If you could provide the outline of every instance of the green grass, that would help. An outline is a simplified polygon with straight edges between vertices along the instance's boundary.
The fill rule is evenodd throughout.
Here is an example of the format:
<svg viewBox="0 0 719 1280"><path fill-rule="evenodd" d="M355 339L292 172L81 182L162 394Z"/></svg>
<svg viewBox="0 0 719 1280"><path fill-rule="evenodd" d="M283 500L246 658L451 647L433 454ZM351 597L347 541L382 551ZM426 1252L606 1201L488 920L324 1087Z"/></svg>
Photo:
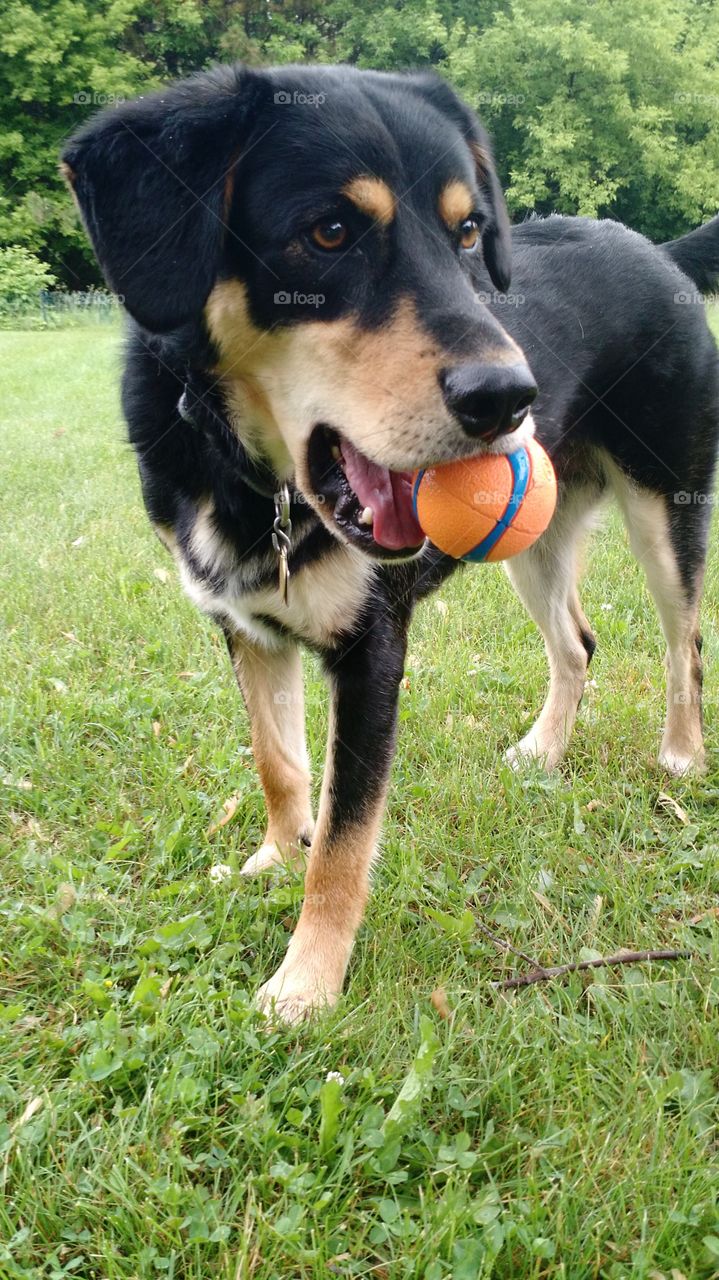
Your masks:
<svg viewBox="0 0 719 1280"><path fill-rule="evenodd" d="M252 992L282 957L301 899L300 877L271 885L240 882L236 868L263 835L263 805L248 746L248 725L219 634L186 601L143 513L133 457L123 439L117 396L119 335L102 330L2 334L0 598L4 622L0 780L0 1278L232 1280L339 1276L453 1278L707 1277L719 1274L717 1095L719 1084L719 752L719 556L713 554L704 609L709 774L699 783L668 782L654 766L663 717L662 642L643 578L613 517L590 550L583 598L599 644L569 760L556 776L514 775L500 760L541 704L546 677L542 644L499 568L470 568L419 610L411 638L400 741L374 892L340 1006L325 1020L296 1031L265 1031L252 1008ZM488 941L479 922L547 965L626 947L691 947L693 961L595 972L509 994L489 985L524 964ZM316 663L307 659L309 740L319 783L327 716ZM205 833L233 792L242 797L234 820L212 839ZM396 1100L416 1060L419 1102ZM429 997L441 985L453 1015L440 1020ZM216 885L208 870L219 861L236 871Z"/></svg>

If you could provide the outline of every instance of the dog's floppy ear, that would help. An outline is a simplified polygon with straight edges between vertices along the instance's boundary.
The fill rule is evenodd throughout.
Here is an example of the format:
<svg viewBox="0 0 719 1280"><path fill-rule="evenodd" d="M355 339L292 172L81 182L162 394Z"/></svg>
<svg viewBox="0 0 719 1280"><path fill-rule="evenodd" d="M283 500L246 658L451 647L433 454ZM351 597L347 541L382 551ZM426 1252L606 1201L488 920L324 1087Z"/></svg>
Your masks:
<svg viewBox="0 0 719 1280"><path fill-rule="evenodd" d="M440 111L451 119L461 129L474 160L478 185L482 198L486 220L482 229L482 247L484 259L492 282L499 291L506 292L511 281L511 230L503 194L495 169L489 137L477 117L461 100L444 80L431 72L407 78Z"/></svg>
<svg viewBox="0 0 719 1280"><path fill-rule="evenodd" d="M227 229L226 222L238 160L248 135L248 121L260 91L260 75L243 68L219 69L178 84L169 90L101 112L70 140L63 151L61 169L70 186L108 284L142 326L156 333L172 330L199 313L214 283Z"/></svg>
<svg viewBox="0 0 719 1280"><path fill-rule="evenodd" d="M512 252L511 229L502 190L495 169L489 139L484 129L475 121L472 136L467 139L474 158L478 184L488 210L488 218L482 230L482 248L485 262L490 276L496 288L501 292L507 292L511 279L511 258Z"/></svg>

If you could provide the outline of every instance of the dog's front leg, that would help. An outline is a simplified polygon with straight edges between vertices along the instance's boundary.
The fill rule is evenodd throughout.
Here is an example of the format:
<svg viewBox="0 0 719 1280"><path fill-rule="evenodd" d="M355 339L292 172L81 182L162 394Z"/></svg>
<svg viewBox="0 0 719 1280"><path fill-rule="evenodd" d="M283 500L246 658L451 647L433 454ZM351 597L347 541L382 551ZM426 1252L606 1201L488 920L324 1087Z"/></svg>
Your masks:
<svg viewBox="0 0 719 1280"><path fill-rule="evenodd" d="M395 740L398 692L404 664L405 642L404 628L382 617L360 637L350 641L326 660L331 690L331 711L327 755L318 820L307 869L303 908L284 960L277 972L259 991L259 1006L290 1022L298 1021L320 1006L333 1004L340 994L355 935L363 915L368 892L369 872L376 848Z"/></svg>
<svg viewBox="0 0 719 1280"><path fill-rule="evenodd" d="M254 759L265 794L268 824L263 845L242 866L243 874L254 874L275 864L295 862L310 842L313 826L310 792L310 777L304 730L304 708L301 660L297 646L288 640L273 648L260 645L239 633L227 631L227 640L232 664L246 704L250 720Z"/></svg>

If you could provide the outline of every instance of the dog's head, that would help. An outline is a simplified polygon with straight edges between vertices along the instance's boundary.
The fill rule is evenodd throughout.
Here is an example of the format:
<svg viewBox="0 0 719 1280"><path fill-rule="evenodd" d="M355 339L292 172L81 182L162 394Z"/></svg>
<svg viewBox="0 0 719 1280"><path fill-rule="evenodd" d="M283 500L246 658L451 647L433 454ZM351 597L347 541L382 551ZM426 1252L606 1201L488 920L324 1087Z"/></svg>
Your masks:
<svg viewBox="0 0 719 1280"><path fill-rule="evenodd" d="M511 449L537 388L520 350L477 295L476 284L483 267L498 291L506 291L510 277L510 230L486 135L477 120L443 81L430 75L388 75L339 67L267 69L222 68L97 116L64 150L64 168L108 282L141 327L157 335L201 325L210 339L209 369L221 385L231 422L250 451L268 461L282 479L291 477L334 532L377 556L405 553L422 539L410 506L410 474L415 468L474 454L483 448Z"/></svg>

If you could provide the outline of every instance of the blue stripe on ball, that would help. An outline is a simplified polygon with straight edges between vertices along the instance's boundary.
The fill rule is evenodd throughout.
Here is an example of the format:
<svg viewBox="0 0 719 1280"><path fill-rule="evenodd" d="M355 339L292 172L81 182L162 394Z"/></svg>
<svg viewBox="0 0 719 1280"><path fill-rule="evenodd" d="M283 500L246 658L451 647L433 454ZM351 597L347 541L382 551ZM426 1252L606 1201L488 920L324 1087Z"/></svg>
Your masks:
<svg viewBox="0 0 719 1280"><path fill-rule="evenodd" d="M510 526L520 508L526 494L531 473L531 466L529 456L525 447L520 447L515 452L505 455L511 467L513 476L513 487L504 511L494 528L490 532L473 550L465 554L461 559L471 562L484 562Z"/></svg>
<svg viewBox="0 0 719 1280"><path fill-rule="evenodd" d="M412 501L415 518L419 521L418 510L418 495L419 487L425 474L425 470L423 469L418 471L412 491Z"/></svg>

